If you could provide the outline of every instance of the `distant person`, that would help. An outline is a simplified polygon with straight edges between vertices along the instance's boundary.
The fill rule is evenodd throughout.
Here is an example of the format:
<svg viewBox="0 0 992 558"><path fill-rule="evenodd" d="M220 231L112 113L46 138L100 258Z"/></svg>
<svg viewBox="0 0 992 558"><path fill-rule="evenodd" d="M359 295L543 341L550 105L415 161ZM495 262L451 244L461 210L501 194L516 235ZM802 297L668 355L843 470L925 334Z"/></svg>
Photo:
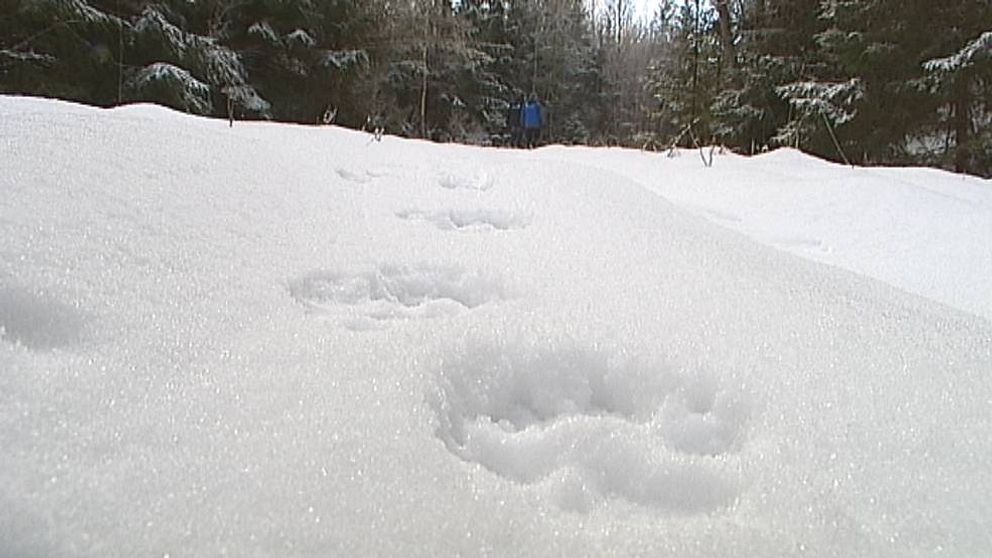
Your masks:
<svg viewBox="0 0 992 558"><path fill-rule="evenodd" d="M527 149L535 147L538 143L544 123L544 111L543 107L535 95L532 94L522 111L522 122L524 130L524 138Z"/></svg>
<svg viewBox="0 0 992 558"><path fill-rule="evenodd" d="M509 133L509 144L513 147L521 147L524 141L523 120L523 115L524 99L521 97L520 101L511 104L508 109L506 117Z"/></svg>

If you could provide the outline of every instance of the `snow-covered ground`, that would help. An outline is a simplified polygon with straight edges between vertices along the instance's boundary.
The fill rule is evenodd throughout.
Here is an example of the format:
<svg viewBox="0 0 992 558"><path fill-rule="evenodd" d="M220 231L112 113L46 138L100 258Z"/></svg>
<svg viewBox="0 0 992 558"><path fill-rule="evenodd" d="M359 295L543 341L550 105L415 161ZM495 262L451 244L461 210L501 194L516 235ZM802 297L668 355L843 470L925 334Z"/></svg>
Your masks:
<svg viewBox="0 0 992 558"><path fill-rule="evenodd" d="M749 159L726 154L705 169L692 151L675 158L635 151L552 147L529 152L435 145L338 129L201 120L145 104L106 111L35 98L0 98L0 556L874 556L988 556L992 545L992 183L926 169L846 169L784 150Z"/></svg>

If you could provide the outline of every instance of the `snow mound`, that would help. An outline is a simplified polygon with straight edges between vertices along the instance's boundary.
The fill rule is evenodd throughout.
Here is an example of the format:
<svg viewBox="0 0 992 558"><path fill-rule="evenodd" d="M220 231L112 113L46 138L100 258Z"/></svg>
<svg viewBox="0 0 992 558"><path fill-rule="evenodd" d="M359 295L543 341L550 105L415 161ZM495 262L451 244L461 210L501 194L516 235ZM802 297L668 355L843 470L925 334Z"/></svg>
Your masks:
<svg viewBox="0 0 992 558"><path fill-rule="evenodd" d="M590 148L574 148L557 152L559 159L579 161L617 174L714 223L743 234L763 245L879 280L922 297L992 320L992 250L988 250L988 239L992 237L992 181L939 170L922 168L853 167L818 159L794 149L783 148L752 157L730 156L718 158L711 168L704 167L697 157L668 158L663 155L628 151L609 152Z"/></svg>
<svg viewBox="0 0 992 558"><path fill-rule="evenodd" d="M770 163L784 168L793 167L811 167L834 168L844 168L846 165L811 156L797 149L784 147L753 155L752 160L756 162Z"/></svg>
<svg viewBox="0 0 992 558"><path fill-rule="evenodd" d="M649 556L693 558L720 556L987 556L991 547L992 373L992 192L987 181L915 169L868 169L725 155L706 168L697 157L575 147L523 151L438 145L333 128L209 120L138 108L108 111L49 101L0 96L3 171L0 186L0 556Z"/></svg>
<svg viewBox="0 0 992 558"><path fill-rule="evenodd" d="M118 106L108 109L109 113L129 117L135 117L148 120L175 120L179 119L193 121L197 118L180 111L160 105L149 103L131 103Z"/></svg>

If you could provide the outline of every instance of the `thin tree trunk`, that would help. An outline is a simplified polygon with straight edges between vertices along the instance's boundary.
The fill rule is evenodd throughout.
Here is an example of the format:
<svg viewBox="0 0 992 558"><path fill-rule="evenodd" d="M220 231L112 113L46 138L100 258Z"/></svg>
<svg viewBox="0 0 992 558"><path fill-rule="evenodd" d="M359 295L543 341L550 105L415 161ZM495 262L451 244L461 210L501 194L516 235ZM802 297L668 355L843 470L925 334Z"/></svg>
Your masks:
<svg viewBox="0 0 992 558"><path fill-rule="evenodd" d="M623 0L617 0L616 13L616 43L619 47L623 41L625 9Z"/></svg>
<svg viewBox="0 0 992 558"><path fill-rule="evenodd" d="M421 137L427 139L426 108L428 89L428 77L429 73L428 68L428 46L425 42L423 49L423 58L422 81L420 104Z"/></svg>
<svg viewBox="0 0 992 558"><path fill-rule="evenodd" d="M954 86L954 118L955 144L954 163L956 172L965 172L969 171L968 143L970 139L970 96L969 92L970 78L966 69L957 76Z"/></svg>
<svg viewBox="0 0 992 558"><path fill-rule="evenodd" d="M698 98L697 100L698 90L697 86L698 82L698 71L700 50L699 47L699 38L700 0L695 0L695 7L693 25L693 37L692 35L693 47L692 76L691 91L691 119L695 119L698 117L697 110Z"/></svg>
<svg viewBox="0 0 992 558"><path fill-rule="evenodd" d="M713 0L718 13L721 42L723 47L725 59L732 65L735 63L735 56L732 32L730 9L728 0Z"/></svg>
<svg viewBox="0 0 992 558"><path fill-rule="evenodd" d="M123 77L124 55L124 39L123 24L124 16L121 7L121 1L118 0L117 5L117 10L119 19L118 24L118 37L119 41L118 48L118 88L117 101L118 105L123 104Z"/></svg>

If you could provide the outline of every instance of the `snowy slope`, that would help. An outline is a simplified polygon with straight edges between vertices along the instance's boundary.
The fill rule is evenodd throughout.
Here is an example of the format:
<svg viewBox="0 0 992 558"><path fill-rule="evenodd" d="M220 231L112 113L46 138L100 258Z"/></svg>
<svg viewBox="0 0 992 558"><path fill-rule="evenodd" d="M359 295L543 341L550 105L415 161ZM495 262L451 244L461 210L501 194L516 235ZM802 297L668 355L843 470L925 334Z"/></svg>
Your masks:
<svg viewBox="0 0 992 558"><path fill-rule="evenodd" d="M846 167L811 158L793 150L783 149L749 159L734 155L716 156L713 168L705 168L696 152L684 151L675 159L652 154L613 150L570 149L561 151L567 161L580 157L582 162L615 172L658 193L682 207L720 225L737 230L766 245L882 280L908 291L992 319L992 227L992 181L930 169L870 168Z"/></svg>
<svg viewBox="0 0 992 558"><path fill-rule="evenodd" d="M989 184L923 170L838 169L787 151L748 160L727 156L707 170L691 159L624 151L552 148L526 152L434 145L337 129L209 121L143 105L105 111L39 99L0 97L0 449L0 556L317 556L446 555L857 556L987 555L992 549L992 438L992 327L988 286L975 279L988 268ZM917 218L922 226L945 220L926 211L955 211L945 232L903 234ZM874 260L889 247L900 248L887 265ZM900 216L880 222L876 209Z"/></svg>

